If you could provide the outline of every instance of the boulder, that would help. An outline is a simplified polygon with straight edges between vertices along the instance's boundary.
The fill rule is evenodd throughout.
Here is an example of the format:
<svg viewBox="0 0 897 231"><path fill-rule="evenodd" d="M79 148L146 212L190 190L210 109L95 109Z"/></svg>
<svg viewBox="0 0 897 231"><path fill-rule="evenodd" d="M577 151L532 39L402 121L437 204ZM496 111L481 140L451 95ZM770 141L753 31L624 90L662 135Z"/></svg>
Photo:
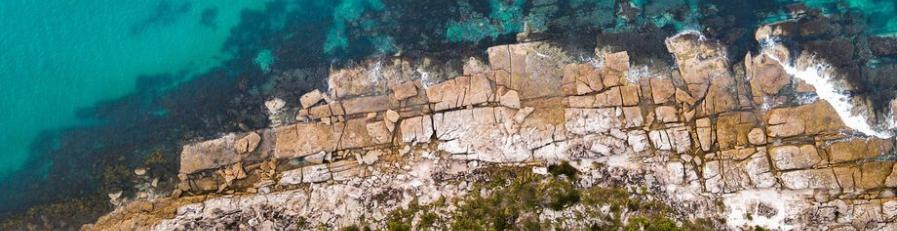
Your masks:
<svg viewBox="0 0 897 231"><path fill-rule="evenodd" d="M757 145L762 145L766 144L766 132L764 132L762 128L753 128L748 134L748 140L750 144Z"/></svg>
<svg viewBox="0 0 897 231"><path fill-rule="evenodd" d="M300 103L303 109L304 108L308 108L312 106L313 106L319 102L324 99L324 95L318 90L316 89L312 91L305 94L300 97Z"/></svg>
<svg viewBox="0 0 897 231"><path fill-rule="evenodd" d="M286 104L287 103L283 100L279 98L275 98L265 102L265 105L268 110L269 114L277 114L282 109L283 109Z"/></svg>

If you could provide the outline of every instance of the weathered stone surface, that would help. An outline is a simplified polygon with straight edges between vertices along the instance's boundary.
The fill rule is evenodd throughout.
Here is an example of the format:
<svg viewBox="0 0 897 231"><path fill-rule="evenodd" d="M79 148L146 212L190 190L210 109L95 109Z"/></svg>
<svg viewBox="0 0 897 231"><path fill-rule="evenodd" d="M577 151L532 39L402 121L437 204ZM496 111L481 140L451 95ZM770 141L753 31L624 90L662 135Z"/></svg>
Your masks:
<svg viewBox="0 0 897 231"><path fill-rule="evenodd" d="M278 98L275 98L265 102L265 105L268 110L269 114L275 114L279 112L286 104L287 103L283 100Z"/></svg>
<svg viewBox="0 0 897 231"><path fill-rule="evenodd" d="M418 95L417 86L418 83L415 81L408 81L406 82L392 86L391 89L393 93L393 97L398 100L402 100Z"/></svg>
<svg viewBox="0 0 897 231"><path fill-rule="evenodd" d="M665 123L678 122L679 120L678 112L676 108L671 106L660 106L656 108L655 109L655 114L657 119L661 122Z"/></svg>
<svg viewBox="0 0 897 231"><path fill-rule="evenodd" d="M818 153L815 146L811 145L802 145L800 146L788 145L786 146L779 146L770 148L770 154L777 169L781 170L804 169L810 168L818 164L823 160Z"/></svg>
<svg viewBox="0 0 897 231"><path fill-rule="evenodd" d="M730 113L724 113L718 116L716 127L717 129L716 136L720 149L724 150L733 148L739 146L745 146L749 144L748 135L753 128L759 124L759 122L752 112L732 112Z"/></svg>
<svg viewBox="0 0 897 231"><path fill-rule="evenodd" d="M620 87L612 87L605 91L596 95L595 100L594 107L617 107L623 105L621 92L620 91Z"/></svg>
<svg viewBox="0 0 897 231"><path fill-rule="evenodd" d="M429 143L430 138L433 134L433 128L430 116L419 116L402 120L400 126L401 137L403 142L408 143Z"/></svg>
<svg viewBox="0 0 897 231"><path fill-rule="evenodd" d="M452 79L436 85L432 86L426 90L429 101L435 104L434 110L439 111L480 104L484 103L492 99L494 95L490 81L485 77L479 75L471 77L463 76Z"/></svg>
<svg viewBox="0 0 897 231"><path fill-rule="evenodd" d="M605 68L602 73L603 81L603 85L606 87L614 86L618 86L622 84L624 79L625 79L630 67L629 62L629 57L628 53L624 51L625 52L621 52L605 54Z"/></svg>
<svg viewBox="0 0 897 231"><path fill-rule="evenodd" d="M587 134L608 132L613 128L617 128L622 127L623 123L620 117L622 113L615 108L587 109L568 108L565 112L566 123L565 124L567 131L577 134L583 135Z"/></svg>
<svg viewBox="0 0 897 231"><path fill-rule="evenodd" d="M377 145L386 143L386 141L379 140L372 136L368 131L366 120L362 118L349 120L345 122L338 122L330 125L317 123L311 124L297 124L276 128L276 139L275 154L278 158L301 157L317 153L322 151L331 152L338 150L364 147Z"/></svg>
<svg viewBox="0 0 897 231"><path fill-rule="evenodd" d="M550 96L561 95L564 76L564 67L570 58L564 53L546 43L535 42L491 47L487 51L489 62L495 72L492 77L496 84L510 89L517 90L522 100Z"/></svg>
<svg viewBox="0 0 897 231"><path fill-rule="evenodd" d="M804 134L813 135L825 132L833 132L845 128L845 126L832 107L827 103L822 101L793 108L772 109L768 114L768 122L769 126L767 132L770 137L789 137Z"/></svg>
<svg viewBox="0 0 897 231"><path fill-rule="evenodd" d="M663 104L669 101L672 96L676 93L676 89L673 84L672 80L667 79L663 78L655 78L650 80L650 84L652 93L653 102L656 104Z"/></svg>
<svg viewBox="0 0 897 231"><path fill-rule="evenodd" d="M241 138L235 142L235 152L239 154L244 154L250 152L255 151L259 144L261 140L261 136L254 132L250 132L250 133Z"/></svg>
<svg viewBox="0 0 897 231"><path fill-rule="evenodd" d="M728 66L728 61L725 54L726 49L707 41L700 39L701 35L696 33L684 33L667 39L666 44L667 48L674 56L679 69L680 77L686 85L689 94L693 97L699 99L704 98L710 85L712 80L719 79L731 79Z"/></svg>
<svg viewBox="0 0 897 231"><path fill-rule="evenodd" d="M763 94L768 95L777 95L782 88L791 83L791 78L778 63L771 62L767 61L766 63L761 63L755 64L756 71L750 80L751 87L755 95ZM766 56L761 56L757 58L762 58Z"/></svg>
<svg viewBox="0 0 897 231"><path fill-rule="evenodd" d="M889 154L893 149L893 141L873 138L868 138L866 139L852 139L847 141L835 142L829 146L828 151L831 163L838 163L861 160L870 158L874 158L883 155Z"/></svg>
<svg viewBox="0 0 897 231"><path fill-rule="evenodd" d="M642 116L642 112L640 107L624 107L622 108L625 119L625 127L628 128L640 127L644 125L644 117Z"/></svg>
<svg viewBox="0 0 897 231"><path fill-rule="evenodd" d="M518 91L510 90L500 97L499 101L501 105L512 108L519 109L520 107L520 101L519 94L516 92Z"/></svg>
<svg viewBox="0 0 897 231"><path fill-rule="evenodd" d="M389 99L387 95L381 95L379 96L374 96L360 97L348 99L342 101L341 109L343 110L345 115L352 115L383 111L388 109ZM333 113L336 115L341 115L339 114Z"/></svg>
<svg viewBox="0 0 897 231"><path fill-rule="evenodd" d="M324 95L317 89L314 90L305 94L300 97L300 103L303 109L304 108L308 108L316 104L322 100L324 99Z"/></svg>
<svg viewBox="0 0 897 231"><path fill-rule="evenodd" d="M754 145L762 145L766 144L767 139L766 134L761 128L753 128L748 134L748 142Z"/></svg>
<svg viewBox="0 0 897 231"><path fill-rule="evenodd" d="M628 86L624 86L620 87L620 92L622 96L622 105L625 106L634 106L638 105L640 100L639 96L639 92L640 92L639 86L635 85L626 85Z"/></svg>
<svg viewBox="0 0 897 231"><path fill-rule="evenodd" d="M181 153L180 169L180 173L191 173L202 170L214 168L235 163L241 159L234 147L236 136L235 134L229 134L221 138L192 144L185 145Z"/></svg>
<svg viewBox="0 0 897 231"><path fill-rule="evenodd" d="M715 139L711 122L710 118L703 118L696 120L696 130L698 137L697 136L701 149L705 151L709 151L713 146Z"/></svg>
<svg viewBox="0 0 897 231"><path fill-rule="evenodd" d="M588 63L584 63L580 64L569 64L564 67L564 80L563 85L565 95L581 95L591 93L597 91L601 91L604 87L600 73L595 67Z"/></svg>
<svg viewBox="0 0 897 231"><path fill-rule="evenodd" d="M805 170L800 170L785 172L781 173L780 178L784 187L797 190L802 189L839 189L839 187L836 178L831 169L809 169Z"/></svg>

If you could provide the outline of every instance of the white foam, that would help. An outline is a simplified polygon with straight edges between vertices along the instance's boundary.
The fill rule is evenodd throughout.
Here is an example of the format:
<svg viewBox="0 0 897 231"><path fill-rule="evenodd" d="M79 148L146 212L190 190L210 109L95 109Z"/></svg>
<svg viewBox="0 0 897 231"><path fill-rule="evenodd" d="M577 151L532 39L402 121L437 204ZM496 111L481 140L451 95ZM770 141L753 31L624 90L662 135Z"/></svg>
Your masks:
<svg viewBox="0 0 897 231"><path fill-rule="evenodd" d="M800 69L789 62L784 62L773 52L768 49L777 45L777 41L767 38L760 42L764 47L762 54L779 63L783 68L786 73L811 85L816 89L816 94L831 105L844 123L849 127L866 135L873 136L886 139L894 136L893 132L885 130L878 130L868 123L866 116L868 110L864 108L856 108L852 102L854 98L843 93L830 75L825 71L831 67L827 64L816 60L811 60L808 66L804 69Z"/></svg>

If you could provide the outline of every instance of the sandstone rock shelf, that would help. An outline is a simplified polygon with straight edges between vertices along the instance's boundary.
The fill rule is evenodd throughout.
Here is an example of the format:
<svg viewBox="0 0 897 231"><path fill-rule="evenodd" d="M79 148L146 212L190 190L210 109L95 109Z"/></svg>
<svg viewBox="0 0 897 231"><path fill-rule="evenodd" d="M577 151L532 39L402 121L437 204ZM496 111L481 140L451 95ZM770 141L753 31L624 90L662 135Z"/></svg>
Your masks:
<svg viewBox="0 0 897 231"><path fill-rule="evenodd" d="M703 212L685 212L687 219L719 217L733 230L760 224L778 224L777 228L825 229L841 227L895 229L897 172L893 171L894 139L866 137L849 130L824 100L802 101L795 98L807 88L762 55L749 56L740 64L726 58L726 49L692 32L667 39L666 44L678 68L655 68L648 74L634 75L627 51L596 53L599 62L575 61L559 48L538 42L489 47L487 60L468 59L457 76L432 75L398 57L331 71L328 92L313 91L297 99L275 99L270 102L271 117L279 119L273 128L246 134L230 134L218 139L185 145L181 158L181 182L171 197L153 202L135 201L104 217L85 229L199 228L198 219L208 219L218 213L248 213L260 206L276 207L280 212L339 227L363 220L375 224L383 223L383 213L411 203L420 203L469 193L463 188L438 180L446 176L464 177L474 170L498 165L543 166L568 160L582 172L641 171L652 181L635 183L657 188L666 202L681 210L698 209ZM394 189L404 191L389 205L378 205L371 195ZM283 101L296 101L302 108L282 108ZM751 196L771 195L782 199Z"/></svg>

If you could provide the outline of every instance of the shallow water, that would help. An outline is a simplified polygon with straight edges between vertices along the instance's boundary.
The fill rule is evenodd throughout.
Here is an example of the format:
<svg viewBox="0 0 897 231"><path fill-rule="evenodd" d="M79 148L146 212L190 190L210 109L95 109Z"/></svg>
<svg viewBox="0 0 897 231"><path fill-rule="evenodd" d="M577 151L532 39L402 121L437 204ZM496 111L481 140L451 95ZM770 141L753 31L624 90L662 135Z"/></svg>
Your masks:
<svg viewBox="0 0 897 231"><path fill-rule="evenodd" d="M612 45L631 51L636 61L642 57L669 58L661 42L664 37L692 28L731 46L732 57L743 57L744 52L757 49L751 33L758 24L789 18L785 6L799 1L787 0L734 1L714 0L641 0L623 4L608 0L570 0L548 1L505 0L475 1L348 0L321 1L309 0L250 0L62 1L0 0L0 6L0 90L0 206L0 215L45 203L54 203L88 195L99 195L128 187L124 180L110 177L129 173L127 169L140 166L151 153L159 153L169 160L175 160L180 141L210 137L223 133L267 126L260 102L272 96L291 97L313 87L321 88L329 67L371 55L438 53L458 56L472 54L486 46L513 41L515 34L524 30L548 33L552 39L565 42L592 41L599 35L600 46ZM891 0L807 0L802 2L827 14L858 13L862 18L866 35L897 35L897 6ZM270 81L290 70L300 70L304 77L288 89L271 88ZM157 171L160 175L171 177L177 165L170 161ZM69 190L73 193L42 199L55 190ZM595 44L571 44L589 53ZM647 40L632 40L633 35Z"/></svg>

